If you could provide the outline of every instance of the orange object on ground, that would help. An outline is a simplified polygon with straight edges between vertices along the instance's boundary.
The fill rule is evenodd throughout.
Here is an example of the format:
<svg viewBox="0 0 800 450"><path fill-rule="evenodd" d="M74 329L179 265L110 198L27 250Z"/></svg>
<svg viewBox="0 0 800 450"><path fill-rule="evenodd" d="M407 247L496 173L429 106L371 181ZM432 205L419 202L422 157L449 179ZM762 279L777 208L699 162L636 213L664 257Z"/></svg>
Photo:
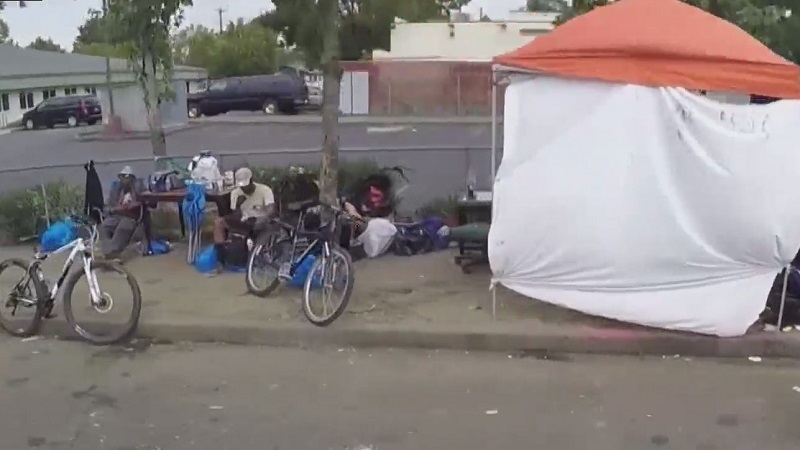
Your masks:
<svg viewBox="0 0 800 450"><path fill-rule="evenodd" d="M573 19L549 33L516 50L496 57L493 62L510 68L569 77L592 79L620 83L757 94L781 98L800 98L800 68L776 54L737 26L678 0L621 0Z"/></svg>

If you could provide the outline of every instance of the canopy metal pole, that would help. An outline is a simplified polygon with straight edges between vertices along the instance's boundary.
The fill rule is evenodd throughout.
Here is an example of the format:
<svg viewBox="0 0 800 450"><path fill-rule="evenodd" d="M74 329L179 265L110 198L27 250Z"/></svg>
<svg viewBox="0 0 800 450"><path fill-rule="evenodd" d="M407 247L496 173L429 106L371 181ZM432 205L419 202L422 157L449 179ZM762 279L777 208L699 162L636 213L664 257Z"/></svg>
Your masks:
<svg viewBox="0 0 800 450"><path fill-rule="evenodd" d="M497 91L497 73L493 67L492 76L491 99L492 120L491 129L491 185L492 199L494 192L494 186L497 168Z"/></svg>
<svg viewBox="0 0 800 450"><path fill-rule="evenodd" d="M787 265L784 270L783 284L782 289L781 300L778 318L777 325L779 333L782 329L784 310L787 293L789 272L791 269L791 265Z"/></svg>
<svg viewBox="0 0 800 450"><path fill-rule="evenodd" d="M497 167L497 83L497 72L493 66L492 71L491 100L492 119L491 128L491 186L492 202L494 202L494 189ZM492 290L492 316L494 320L496 317L496 287L494 284ZM492 215L494 210L492 206Z"/></svg>

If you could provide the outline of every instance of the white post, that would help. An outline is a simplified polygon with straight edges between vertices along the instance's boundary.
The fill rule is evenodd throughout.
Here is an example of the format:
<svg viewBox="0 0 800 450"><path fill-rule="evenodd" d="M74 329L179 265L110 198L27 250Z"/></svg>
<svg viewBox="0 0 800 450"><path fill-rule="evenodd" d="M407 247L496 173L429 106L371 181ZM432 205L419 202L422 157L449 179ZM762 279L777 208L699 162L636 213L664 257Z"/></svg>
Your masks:
<svg viewBox="0 0 800 450"><path fill-rule="evenodd" d="M497 157L496 153L497 151L497 72L493 69L492 73L491 102L492 115L491 134L491 183L492 199L494 192L494 185L497 167L496 161Z"/></svg>
<svg viewBox="0 0 800 450"><path fill-rule="evenodd" d="M791 269L791 265L787 265L784 270L783 284L782 291L781 300L778 318L777 325L779 333L782 330L783 318L786 297L787 293L789 272Z"/></svg>

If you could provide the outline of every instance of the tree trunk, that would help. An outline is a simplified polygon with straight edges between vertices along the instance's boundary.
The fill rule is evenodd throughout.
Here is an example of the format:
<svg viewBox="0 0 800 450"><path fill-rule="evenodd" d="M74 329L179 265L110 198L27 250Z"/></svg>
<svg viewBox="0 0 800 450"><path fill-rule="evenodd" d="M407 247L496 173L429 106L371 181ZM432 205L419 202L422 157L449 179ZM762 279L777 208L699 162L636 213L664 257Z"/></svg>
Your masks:
<svg viewBox="0 0 800 450"><path fill-rule="evenodd" d="M340 53L338 0L325 0L320 2L320 6L324 7L325 25L322 56L323 87L322 124L324 138L322 146L320 173L320 201L330 205L338 205L338 159L339 145L338 122L340 99L340 86L342 75L342 70L339 61Z"/></svg>
<svg viewBox="0 0 800 450"><path fill-rule="evenodd" d="M146 78L143 83L144 89L144 96L147 120L153 154L155 158L167 156L166 147L166 139L160 115L158 98L159 94L157 79L157 68L154 64L150 63L145 69ZM148 62L152 62L152 58L147 58Z"/></svg>

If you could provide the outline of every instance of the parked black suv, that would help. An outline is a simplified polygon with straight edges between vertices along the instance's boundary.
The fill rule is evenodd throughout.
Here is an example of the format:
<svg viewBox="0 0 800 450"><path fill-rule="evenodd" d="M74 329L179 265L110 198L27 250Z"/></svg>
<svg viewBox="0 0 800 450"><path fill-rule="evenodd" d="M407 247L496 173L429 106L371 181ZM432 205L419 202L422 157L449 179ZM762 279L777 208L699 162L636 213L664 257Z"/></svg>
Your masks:
<svg viewBox="0 0 800 450"><path fill-rule="evenodd" d="M53 97L45 100L32 109L24 113L22 119L22 124L26 129L31 130L41 127L51 128L58 124L66 124L72 128L82 123L93 125L102 119L102 112L100 104L96 96L92 95L69 95L71 96Z"/></svg>
<svg viewBox="0 0 800 450"><path fill-rule="evenodd" d="M278 74L228 78L211 81L207 90L188 95L187 102L188 114L191 119L203 115L209 116L226 113L230 111L256 111L261 110L266 114L274 114L278 112L288 114L295 113L298 107L308 104L308 89L302 78L291 74L279 73Z"/></svg>

